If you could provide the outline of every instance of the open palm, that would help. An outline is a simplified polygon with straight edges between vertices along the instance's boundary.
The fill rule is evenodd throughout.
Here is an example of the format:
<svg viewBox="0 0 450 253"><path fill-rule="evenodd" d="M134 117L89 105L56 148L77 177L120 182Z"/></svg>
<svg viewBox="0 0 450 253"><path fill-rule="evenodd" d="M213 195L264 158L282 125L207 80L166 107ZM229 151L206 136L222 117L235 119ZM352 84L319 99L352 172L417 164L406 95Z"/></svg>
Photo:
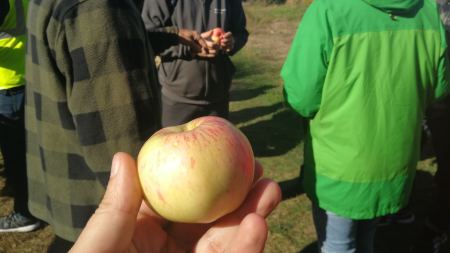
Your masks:
<svg viewBox="0 0 450 253"><path fill-rule="evenodd" d="M257 164L255 172L255 181L254 186L242 205L235 211L210 224L198 224L176 223L170 222L156 215L142 200L142 192L139 185L135 161L128 154L120 153L113 158L112 175L104 198L96 212L91 218L79 238L70 252L138 252L142 253L203 252L262 252L266 241L268 228L265 219L270 214L280 201L281 197L280 189L276 183L268 179L260 179L262 172L261 166Z"/></svg>

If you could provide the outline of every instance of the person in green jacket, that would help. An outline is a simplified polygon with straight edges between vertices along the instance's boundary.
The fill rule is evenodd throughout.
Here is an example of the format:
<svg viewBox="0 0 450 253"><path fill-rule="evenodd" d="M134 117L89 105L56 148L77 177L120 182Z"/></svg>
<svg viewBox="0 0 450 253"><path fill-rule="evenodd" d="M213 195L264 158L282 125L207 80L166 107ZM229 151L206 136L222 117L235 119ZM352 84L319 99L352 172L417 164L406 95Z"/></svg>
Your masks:
<svg viewBox="0 0 450 253"><path fill-rule="evenodd" d="M322 252L372 252L374 235L378 217L397 212L407 204L413 183L419 152L422 119L427 106L448 93L448 69L446 56L447 46L443 29L434 0L316 0L308 8L299 27L281 73L286 99L289 105L303 117L309 120L307 135L305 142L305 159L301 177L305 191L313 204L313 215L318 237L318 243Z"/></svg>

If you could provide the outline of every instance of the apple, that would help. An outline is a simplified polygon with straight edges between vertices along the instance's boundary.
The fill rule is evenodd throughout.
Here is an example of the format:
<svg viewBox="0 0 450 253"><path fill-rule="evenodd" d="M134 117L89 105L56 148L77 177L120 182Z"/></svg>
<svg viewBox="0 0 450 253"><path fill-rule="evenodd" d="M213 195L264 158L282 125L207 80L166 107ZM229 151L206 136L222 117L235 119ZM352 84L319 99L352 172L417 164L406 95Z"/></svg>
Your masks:
<svg viewBox="0 0 450 253"><path fill-rule="evenodd" d="M235 210L241 205L252 186L254 174L254 157L251 145L243 133L232 124L223 118L212 116L205 116L193 120L185 124L163 128L152 135L145 143L139 152L137 162L140 181L146 202L156 213L170 221L192 223L209 223Z"/></svg>
<svg viewBox="0 0 450 253"><path fill-rule="evenodd" d="M212 34L211 39L214 43L219 44L220 44L220 41L223 34L225 33L223 29L219 27L215 28L214 27Z"/></svg>

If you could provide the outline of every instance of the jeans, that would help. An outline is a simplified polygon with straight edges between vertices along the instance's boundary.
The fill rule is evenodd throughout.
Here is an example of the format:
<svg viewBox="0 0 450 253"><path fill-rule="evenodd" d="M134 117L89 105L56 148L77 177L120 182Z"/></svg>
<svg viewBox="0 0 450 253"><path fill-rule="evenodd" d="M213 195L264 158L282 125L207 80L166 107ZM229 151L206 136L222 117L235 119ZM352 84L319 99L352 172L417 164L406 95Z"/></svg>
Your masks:
<svg viewBox="0 0 450 253"><path fill-rule="evenodd" d="M324 253L372 253L376 228L377 228L378 218L366 220L355 220L343 217L322 209L315 204L313 204L313 218L316 230L318 240L319 252Z"/></svg>
<svg viewBox="0 0 450 253"><path fill-rule="evenodd" d="M22 87L11 89L7 91L1 89L0 96L0 146L4 162L6 179L7 184L11 187L14 199L14 211L25 215L29 215L27 204L28 196L26 166L25 130L24 121L24 87Z"/></svg>

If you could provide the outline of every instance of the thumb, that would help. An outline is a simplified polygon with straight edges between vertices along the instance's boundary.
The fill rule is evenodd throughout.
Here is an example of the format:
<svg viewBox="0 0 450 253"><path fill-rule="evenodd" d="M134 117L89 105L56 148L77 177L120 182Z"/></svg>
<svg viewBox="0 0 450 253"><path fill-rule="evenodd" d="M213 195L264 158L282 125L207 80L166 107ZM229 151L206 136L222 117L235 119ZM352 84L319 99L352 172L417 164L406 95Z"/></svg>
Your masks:
<svg viewBox="0 0 450 253"><path fill-rule="evenodd" d="M240 224L236 235L230 244L230 247L227 252L234 252L238 253L242 252L251 253L259 253L264 251L264 247L267 240L268 232L268 226L264 218L255 213L251 213L246 216Z"/></svg>
<svg viewBox="0 0 450 253"><path fill-rule="evenodd" d="M85 253L96 252L94 253L111 252L126 252L130 246L135 226L137 214L142 201L142 195L135 162L132 157L125 153L117 153L113 159L110 178L104 197L96 211L90 219L70 252L75 253L79 252Z"/></svg>

